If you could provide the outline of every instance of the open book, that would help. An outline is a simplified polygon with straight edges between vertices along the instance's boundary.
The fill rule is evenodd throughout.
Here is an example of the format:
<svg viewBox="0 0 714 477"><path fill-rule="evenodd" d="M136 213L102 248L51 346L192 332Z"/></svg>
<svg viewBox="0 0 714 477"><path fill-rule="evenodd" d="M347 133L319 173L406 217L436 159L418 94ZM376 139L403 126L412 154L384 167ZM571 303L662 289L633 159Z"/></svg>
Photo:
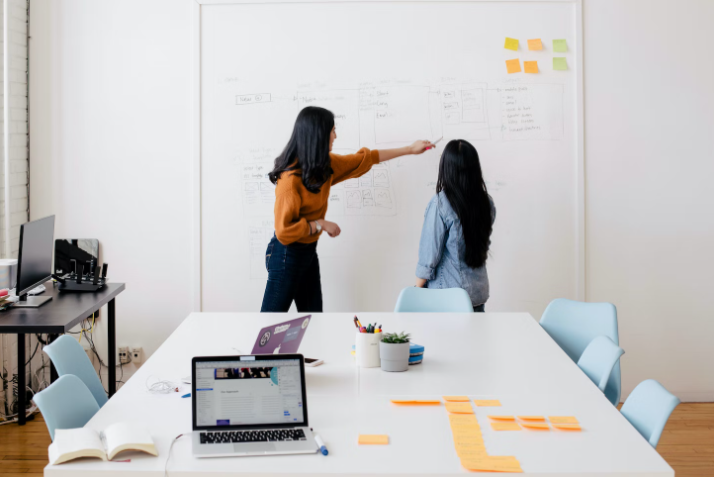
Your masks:
<svg viewBox="0 0 714 477"><path fill-rule="evenodd" d="M52 466L83 457L96 457L106 461L111 460L119 453L126 450L133 450L142 451L155 456L159 456L150 435L145 430L131 426L125 423L117 423L108 427L101 434L91 429L86 428L70 429L56 429L53 443L49 447L49 461Z"/></svg>

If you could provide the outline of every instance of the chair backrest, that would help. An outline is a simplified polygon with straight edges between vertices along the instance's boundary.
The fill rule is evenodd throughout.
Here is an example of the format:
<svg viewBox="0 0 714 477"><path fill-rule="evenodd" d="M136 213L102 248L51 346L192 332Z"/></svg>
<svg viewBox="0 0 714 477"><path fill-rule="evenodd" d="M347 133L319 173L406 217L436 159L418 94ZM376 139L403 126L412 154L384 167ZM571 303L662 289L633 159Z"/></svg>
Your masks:
<svg viewBox="0 0 714 477"><path fill-rule="evenodd" d="M615 306L609 303L587 303L564 299L555 299L548 306L541 317L540 324L545 330L573 361L577 362L585 349L596 336L603 335L609 337L615 344L619 345L617 314ZM612 370L604 395L615 405L619 404L621 389L621 377L619 361Z"/></svg>
<svg viewBox="0 0 714 477"><path fill-rule="evenodd" d="M402 290L398 298L394 312L450 312L473 313L473 306L471 300L467 292L460 288L436 289L432 289L413 287L409 287Z"/></svg>
<svg viewBox="0 0 714 477"><path fill-rule="evenodd" d="M68 335L62 335L42 350L49 356L57 371L59 376L70 375L74 375L81 379L94 397L100 408L108 401L107 395L100 381L94 368L84 350L77 340Z"/></svg>
<svg viewBox="0 0 714 477"><path fill-rule="evenodd" d="M595 384L600 390L604 392L611 373L614 366L625 352L607 336L601 335L594 338L581 355L577 363L583 371Z"/></svg>
<svg viewBox="0 0 714 477"><path fill-rule="evenodd" d="M649 379L642 382L633 390L621 408L621 412L627 419L655 449L670 415L675 408L680 402L678 398L670 393L656 380Z"/></svg>
<svg viewBox="0 0 714 477"><path fill-rule="evenodd" d="M99 406L89 390L79 378L73 375L65 375L60 377L46 389L36 394L33 399L39 408L47 425L50 435L53 441L56 429L70 429L83 427L99 410Z"/></svg>

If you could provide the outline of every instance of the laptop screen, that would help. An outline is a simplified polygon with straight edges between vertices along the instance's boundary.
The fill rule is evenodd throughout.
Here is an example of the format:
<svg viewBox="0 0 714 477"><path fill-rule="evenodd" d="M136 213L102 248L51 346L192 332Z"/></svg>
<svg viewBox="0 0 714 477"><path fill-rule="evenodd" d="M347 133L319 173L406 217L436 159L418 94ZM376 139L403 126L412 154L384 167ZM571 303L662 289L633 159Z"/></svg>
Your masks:
<svg viewBox="0 0 714 477"><path fill-rule="evenodd" d="M264 359L251 361L249 356L240 360L230 361L200 361L195 363L195 391L195 422L197 426L231 426L277 424L301 424L305 423L301 376L301 359Z"/></svg>

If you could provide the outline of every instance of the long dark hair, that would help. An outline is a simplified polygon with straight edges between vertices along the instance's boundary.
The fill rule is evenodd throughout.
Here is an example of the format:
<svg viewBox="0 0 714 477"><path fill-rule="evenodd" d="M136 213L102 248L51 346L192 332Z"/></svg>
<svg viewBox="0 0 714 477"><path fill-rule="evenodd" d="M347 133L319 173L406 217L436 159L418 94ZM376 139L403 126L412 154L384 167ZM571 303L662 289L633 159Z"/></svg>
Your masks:
<svg viewBox="0 0 714 477"><path fill-rule="evenodd" d="M460 220L464 238L464 261L470 268L477 268L483 266L487 259L492 229L491 204L483 177L478 154L473 145L463 140L452 140L447 144L441 157L436 188L436 193L443 191Z"/></svg>
<svg viewBox="0 0 714 477"><path fill-rule="evenodd" d="M334 125L334 114L328 110L320 107L308 106L301 110L296 120L292 134L284 150L275 160L274 168L268 175L271 182L275 185L283 172L300 170L303 184L311 193L317 193L325 182L329 179L333 172L330 166L329 147L330 136Z"/></svg>

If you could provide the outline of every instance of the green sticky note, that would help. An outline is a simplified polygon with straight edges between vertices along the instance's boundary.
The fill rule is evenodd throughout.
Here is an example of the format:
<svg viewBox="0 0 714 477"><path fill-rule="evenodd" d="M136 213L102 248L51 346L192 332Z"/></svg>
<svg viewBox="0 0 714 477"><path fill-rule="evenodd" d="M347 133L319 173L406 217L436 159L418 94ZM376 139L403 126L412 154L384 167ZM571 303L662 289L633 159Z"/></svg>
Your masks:
<svg viewBox="0 0 714 477"><path fill-rule="evenodd" d="M554 57L553 60L553 69L556 70L568 70L568 66L566 60L566 58L562 57Z"/></svg>
<svg viewBox="0 0 714 477"><path fill-rule="evenodd" d="M567 43L565 39L556 39L554 40L553 41L553 51L556 52L567 52L568 48L567 47Z"/></svg>

